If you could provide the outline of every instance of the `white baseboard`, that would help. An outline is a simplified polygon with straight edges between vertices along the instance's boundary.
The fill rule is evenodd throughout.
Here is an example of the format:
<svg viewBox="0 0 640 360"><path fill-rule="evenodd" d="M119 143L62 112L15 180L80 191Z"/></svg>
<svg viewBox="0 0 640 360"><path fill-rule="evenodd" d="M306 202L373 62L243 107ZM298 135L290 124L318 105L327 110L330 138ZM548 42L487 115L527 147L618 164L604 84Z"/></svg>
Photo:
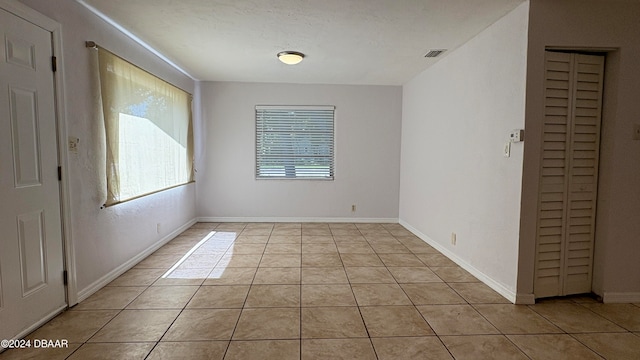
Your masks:
<svg viewBox="0 0 640 360"><path fill-rule="evenodd" d="M241 223L249 222L290 223L302 223L300 222L309 223L398 223L398 218L340 218L306 217L199 217L197 222L243 222Z"/></svg>
<svg viewBox="0 0 640 360"><path fill-rule="evenodd" d="M532 294L522 294L518 293L517 295L516 293L516 299L515 304L522 305L531 305L535 304L535 295L531 293Z"/></svg>
<svg viewBox="0 0 640 360"><path fill-rule="evenodd" d="M603 303L640 303L640 292L608 292L604 291L602 298Z"/></svg>
<svg viewBox="0 0 640 360"><path fill-rule="evenodd" d="M197 219L193 219L188 222L164 237L153 245L118 267L85 288L78 292L77 299L78 299L78 303L84 300L133 267L148 256L173 239L197 222ZM77 304L69 304L70 307Z"/></svg>
<svg viewBox="0 0 640 360"><path fill-rule="evenodd" d="M520 297L513 291L507 288L482 272L453 253L428 236L422 233L406 222L400 219L399 223L428 244L433 247L447 257L501 295L513 303L522 303L519 301L532 301L531 304L535 302L524 295L524 297Z"/></svg>

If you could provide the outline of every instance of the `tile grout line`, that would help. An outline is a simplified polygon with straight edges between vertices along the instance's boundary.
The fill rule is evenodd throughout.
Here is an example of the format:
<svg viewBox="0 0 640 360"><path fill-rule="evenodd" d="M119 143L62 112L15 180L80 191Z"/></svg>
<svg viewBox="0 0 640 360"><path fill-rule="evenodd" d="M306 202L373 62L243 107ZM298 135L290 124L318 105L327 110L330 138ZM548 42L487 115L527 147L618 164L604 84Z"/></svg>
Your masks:
<svg viewBox="0 0 640 360"><path fill-rule="evenodd" d="M434 272L434 273L443 283L447 285L447 289L451 290L456 294L461 297L464 302L463 306L469 306L496 330L499 334L485 334L488 335L498 335L505 338L523 354L530 359L532 358L512 340L509 336L514 335L557 335L561 336L568 335L571 339L599 356L604 356L588 345L586 341L581 341L577 336L583 334L620 334L629 333L634 336L640 336L639 332L633 332L612 319L596 312L589 307L587 303L582 303L575 300L571 300L567 303L586 310L604 320L624 330L620 332L615 331L599 332L569 332L561 328L548 318L536 310L534 305L527 305L527 308L558 329L560 333L534 333L508 334L501 330L482 313L478 310L478 306L487 304L492 305L508 305L506 304L491 302L472 302L463 296L461 292L451 286L459 282L446 282L441 276ZM114 315L76 348L65 358L70 358L75 354L92 339L101 331L127 310L169 310L167 309L126 309L133 303L158 282L159 276L148 285L141 285L144 289L120 309L104 309L105 310L116 310ZM222 259L218 259L203 281L198 285L196 290L185 303L181 308L175 308L179 312L157 341L136 341L131 343L149 343L153 344L146 354L145 358L150 357L153 352L158 346L171 327L186 309L189 303L202 288L205 287L206 280ZM275 230L273 223L266 243L259 260L252 278L239 315L224 352L223 356L226 357L228 352L241 317L247 303L250 291L254 285L261 262L266 252L267 247ZM298 338L300 342L299 349L301 359L303 350L302 341L303 343L302 332L303 325L302 320L303 305L302 300L303 293L302 284L303 257L302 224L300 224L301 228L299 249L300 251L299 280L298 284L299 288L299 311L300 321L299 328L300 334ZM418 305L410 298L400 282L391 272L389 267L384 262L367 237L358 229L359 232L378 259L382 263L385 270L391 274L395 284L399 286L403 293L410 301L412 308L419 313L421 317L429 326L433 330L424 315L417 309ZM342 252L336 251L341 264L340 269L344 272L346 279L359 311L361 321L363 322L370 344L377 359L378 355L374 345L363 315L361 307L358 303L353 287L353 283L346 273L346 267L342 257ZM431 268L426 262L419 258L415 252L407 247L394 233L399 233L399 230L393 229L394 234L384 228L395 240L400 242L412 255L416 256L425 267L431 270ZM453 358L455 358L449 349L445 344L442 337L433 331L435 336ZM337 250L337 245L336 240L330 225L328 225L333 243ZM229 245L225 250L225 254L234 244L239 234ZM82 309L75 311L80 312L98 310L104 310L102 309ZM117 288L132 287L139 287L135 285L129 285L125 286L113 286ZM156 285L156 287L163 286L170 287L179 285L181 284L171 284L169 285ZM414 336L384 336L392 338L412 337ZM394 305L366 305L377 307L386 307ZM476 336L482 334L464 334L459 336ZM240 232L245 231L248 225L244 224ZM429 304L432 305L452 305L450 304ZM188 339L181 342L197 341ZM640 304L630 304L638 308ZM339 306L337 305L317 305L320 306ZM229 285L239 285L234 282ZM223 224L217 223L216 227ZM454 334L442 336L454 336ZM95 344L105 343L103 342L97 342ZM333 283L327 284L323 285L333 285ZM252 339L258 341L263 339ZM476 283L474 282L463 282L466 283ZM325 267L320 265L315 267Z"/></svg>
<svg viewBox="0 0 640 360"><path fill-rule="evenodd" d="M244 301L237 319L233 329L231 332L228 343L223 355L222 359L226 358L228 352L231 346L231 344L239 323L242 316L254 282L257 275L258 270L263 257L270 239L273 228L268 236L267 242L263 251L261 255L260 260L256 266L256 270L253 275L251 282ZM246 224L242 230L238 236L240 236L246 228Z"/></svg>
<svg viewBox="0 0 640 360"><path fill-rule="evenodd" d="M479 311L478 310L474 304L469 304L469 306L487 322L497 331L498 331L499 335L506 339L509 343L510 343L522 354L529 359L531 359L531 357L522 349L515 343L501 330L483 314Z"/></svg>
<svg viewBox="0 0 640 360"><path fill-rule="evenodd" d="M576 334L569 333L567 334L566 334L579 343L586 347L594 353L599 356L603 359L606 359L604 355L600 353L595 349L590 346L586 343L582 341L574 336Z"/></svg>
<svg viewBox="0 0 640 360"><path fill-rule="evenodd" d="M633 331L609 318L596 312L590 308L586 306L585 307L586 303L582 303L572 302L575 304L587 310L592 313L609 322L623 329L627 332L631 332L632 333Z"/></svg>
<svg viewBox="0 0 640 360"><path fill-rule="evenodd" d="M198 288L185 303L183 307L180 310L177 315L162 334L159 338L154 344L147 354L144 359L148 359L151 354L154 350L159 344L169 330L175 323L176 321L185 310L189 303L197 293L202 287L204 283L215 267L220 260L219 258L216 263L212 268L212 269L207 275L200 285L198 285ZM227 248L227 251L231 245L231 243ZM176 264L175 264L169 267L171 268ZM154 283L158 281L158 279L155 280ZM150 288L153 284L148 287ZM171 286L170 284L166 286ZM214 231L215 229L210 230Z"/></svg>
<svg viewBox="0 0 640 360"><path fill-rule="evenodd" d="M400 283L398 284L404 293L410 301L412 303L413 307L418 313L423 320L431 330L442 346L447 352L451 357L453 359L455 359L454 355L452 354L450 350L446 345L441 338L439 334L437 334L435 330L426 318L420 311L415 303L411 298L406 292L406 290L402 287ZM444 280L434 272L434 273L441 281L449 286ZM424 264L429 270L431 268L426 264ZM410 250L412 254L416 254ZM421 259L419 260L424 263ZM395 236L393 237L397 240ZM467 300L463 298L463 300Z"/></svg>
<svg viewBox="0 0 640 360"><path fill-rule="evenodd" d="M576 337L573 335L582 334L593 334L598 332L571 333L561 327L553 321L543 314L535 310L535 304L533 305L528 305L526 306L543 318L548 321L561 330L563 335L567 335L590 350L597 355L605 359L604 355L600 354L598 351ZM571 301L566 304L571 304L580 306L581 305L572 301ZM622 327L615 322L611 322L618 326ZM583 306L581 307L593 312L589 309ZM613 332L616 334L621 334L621 332ZM596 313L597 316L603 317ZM601 333L608 333L606 332L599 332Z"/></svg>
<svg viewBox="0 0 640 360"><path fill-rule="evenodd" d="M302 238L302 226L301 224L300 241L300 260L301 258L300 267L300 275L299 279L300 283L299 292L299 359L302 359L303 354L302 325L303 318L302 311L302 272L303 254L302 247L303 249Z"/></svg>
<svg viewBox="0 0 640 360"><path fill-rule="evenodd" d="M370 344L375 356L377 360L379 357L376 350L372 340L370 332L363 315L362 312L361 306L358 302L357 298L353 289L351 281L347 274L347 280L349 281L349 285L353 296L356 303L356 306L366 332L369 343ZM343 263L343 268L346 275L346 270L344 265ZM365 236L365 240L366 242L366 238ZM361 235L364 237L362 234Z"/></svg>
<svg viewBox="0 0 640 360"><path fill-rule="evenodd" d="M108 321L103 325L92 335L83 342L73 351L64 359L69 359L74 354L79 351L82 347L89 343L90 340L109 324L118 316L125 311L128 306L130 305L137 299L146 291L158 280L160 276L150 283L152 284L139 286L140 285L118 286L111 286L114 287L145 287L145 289L137 295L130 301L121 309L99 309L75 310L78 311L91 311L98 310L96 311L105 310L117 310L117 313ZM153 347L145 357L146 358L150 353L153 349ZM130 269L130 270L135 268L135 266ZM143 259L139 262L141 262L145 259ZM113 280L114 282L117 278ZM107 284L105 287L109 286ZM66 310L69 311L70 309Z"/></svg>
<svg viewBox="0 0 640 360"><path fill-rule="evenodd" d="M225 255L226 255L230 248L232 248L235 242L242 232L246 226L247 225L245 225L238 235L234 237L233 241L228 245L223 254L218 260L215 264L212 269L207 276L200 286L198 290L199 291L206 282L206 281ZM225 356L230 344L230 338L225 349ZM218 224L213 230L217 230L215 229L221 225L222 224ZM188 302L185 306L185 310L188 304ZM239 314L238 318L238 320L240 316ZM231 335L232 337L233 333L233 331ZM219 232L223 232L221 231L216 231Z"/></svg>

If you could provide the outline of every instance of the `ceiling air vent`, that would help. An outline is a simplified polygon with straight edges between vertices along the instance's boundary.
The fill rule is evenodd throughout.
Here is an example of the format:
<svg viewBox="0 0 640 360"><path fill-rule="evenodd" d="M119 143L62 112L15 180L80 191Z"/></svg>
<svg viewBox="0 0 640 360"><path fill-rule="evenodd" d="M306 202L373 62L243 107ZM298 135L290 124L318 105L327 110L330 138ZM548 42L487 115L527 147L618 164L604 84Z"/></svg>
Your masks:
<svg viewBox="0 0 640 360"><path fill-rule="evenodd" d="M445 49L435 49L427 52L424 56L426 58L433 58L437 57L447 50Z"/></svg>

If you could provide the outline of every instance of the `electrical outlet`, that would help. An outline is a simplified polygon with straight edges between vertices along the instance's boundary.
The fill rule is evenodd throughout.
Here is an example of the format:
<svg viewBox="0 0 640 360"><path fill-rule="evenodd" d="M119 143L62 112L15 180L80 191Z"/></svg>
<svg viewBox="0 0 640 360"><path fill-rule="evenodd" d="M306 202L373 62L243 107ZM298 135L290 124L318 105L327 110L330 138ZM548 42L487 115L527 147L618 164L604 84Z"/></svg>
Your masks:
<svg viewBox="0 0 640 360"><path fill-rule="evenodd" d="M157 230L157 234L160 234L161 230L161 224L159 223L157 223L156 230Z"/></svg>
<svg viewBox="0 0 640 360"><path fill-rule="evenodd" d="M507 158L511 157L510 156L510 154L511 142L509 141L504 144L503 152L503 156Z"/></svg>
<svg viewBox="0 0 640 360"><path fill-rule="evenodd" d="M455 246L457 242L457 236L455 232L452 232L451 235L451 244Z"/></svg>
<svg viewBox="0 0 640 360"><path fill-rule="evenodd" d="M352 213L353 212L356 212L356 206L354 203L351 208Z"/></svg>
<svg viewBox="0 0 640 360"><path fill-rule="evenodd" d="M636 140L640 140L640 124L634 124L633 131L633 139Z"/></svg>

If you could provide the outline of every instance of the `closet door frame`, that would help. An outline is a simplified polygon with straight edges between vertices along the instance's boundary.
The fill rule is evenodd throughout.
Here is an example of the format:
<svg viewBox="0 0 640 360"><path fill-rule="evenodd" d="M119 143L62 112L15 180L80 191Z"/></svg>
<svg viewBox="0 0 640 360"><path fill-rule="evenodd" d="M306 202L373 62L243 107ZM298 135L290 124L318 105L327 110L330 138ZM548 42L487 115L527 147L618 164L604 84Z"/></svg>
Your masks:
<svg viewBox="0 0 640 360"><path fill-rule="evenodd" d="M575 51L548 49L545 53L545 108L541 134L540 170L536 232L534 287L535 298L591 292L593 277L597 196L600 141L602 125L605 62L606 52L591 53Z"/></svg>

